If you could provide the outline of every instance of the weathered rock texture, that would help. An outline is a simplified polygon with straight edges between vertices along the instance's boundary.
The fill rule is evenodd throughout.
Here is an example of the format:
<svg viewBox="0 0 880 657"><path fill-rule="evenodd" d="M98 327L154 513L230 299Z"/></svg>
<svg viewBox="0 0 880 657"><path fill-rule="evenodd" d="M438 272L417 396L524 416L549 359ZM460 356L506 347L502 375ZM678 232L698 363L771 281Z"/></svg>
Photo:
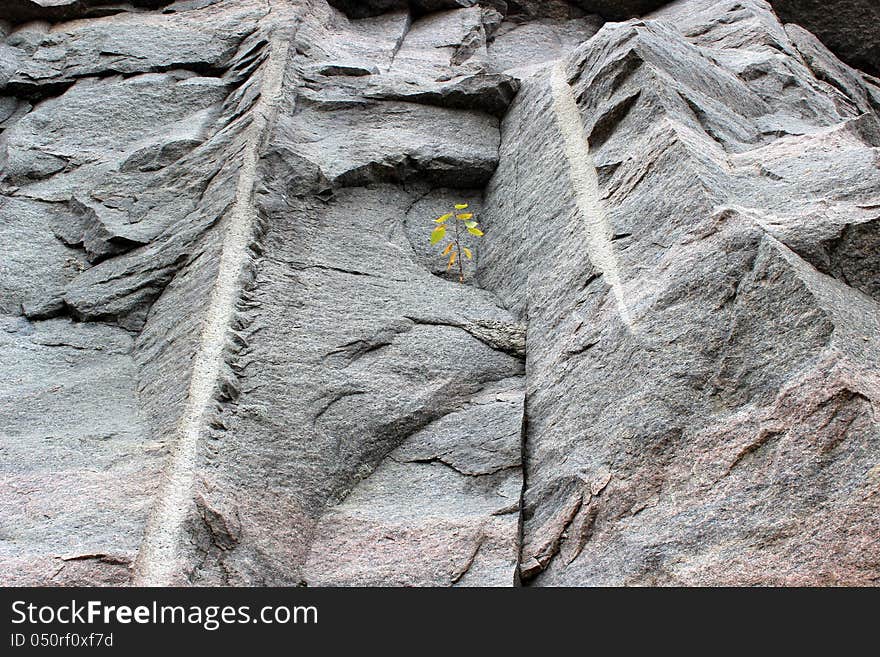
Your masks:
<svg viewBox="0 0 880 657"><path fill-rule="evenodd" d="M870 584L880 581L880 126L879 82L842 62L805 28L781 23L764 0L632 2L225 0L120 3L22 0L10 4L0 24L0 440L0 581L9 584L383 585ZM434 217L464 200L487 227L461 285L426 242Z"/></svg>
<svg viewBox="0 0 880 657"><path fill-rule="evenodd" d="M849 64L862 68L875 76L880 74L880 5L874 0L772 0L772 5L782 21L797 23L812 32Z"/></svg>
<svg viewBox="0 0 880 657"><path fill-rule="evenodd" d="M704 2L675 4L649 20L607 25L569 58L528 80L504 123L501 165L486 194L487 224L493 236L483 251L481 281L527 318L527 488L524 501L523 574L537 584L867 584L877 579L877 396L878 388L877 223L880 188L876 144L875 90L799 31L792 40L763 2ZM507 216L537 215L526 240Z"/></svg>

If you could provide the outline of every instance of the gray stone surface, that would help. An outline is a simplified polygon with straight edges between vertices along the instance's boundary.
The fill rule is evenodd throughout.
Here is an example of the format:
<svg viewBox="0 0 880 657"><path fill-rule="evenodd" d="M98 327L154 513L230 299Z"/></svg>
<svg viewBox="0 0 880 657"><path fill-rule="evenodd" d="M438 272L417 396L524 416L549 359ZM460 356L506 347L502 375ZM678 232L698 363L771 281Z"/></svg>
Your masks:
<svg viewBox="0 0 880 657"><path fill-rule="evenodd" d="M595 34L603 22L598 16L583 16L574 18L541 18L524 21L518 20L506 20L499 27L488 47L488 54L490 65L494 70L503 71L516 76L525 76L540 66L559 59Z"/></svg>
<svg viewBox="0 0 880 657"><path fill-rule="evenodd" d="M6 39L6 46L17 65L6 81L7 89L19 95L43 95L71 85L77 78L185 69L205 74L223 70L244 36L253 31L255 22L266 12L262 3L228 1L197 11L190 11L164 15L158 14L123 13L96 20L70 22L50 27L44 23L33 23L16 28Z"/></svg>
<svg viewBox="0 0 880 657"><path fill-rule="evenodd" d="M345 538L316 525L324 514L370 515L374 469L395 468L393 450L418 431L479 402L487 386L522 372L522 362L467 330L469 320L513 322L490 295L432 274L415 261L413 249L394 209L413 203L410 194L388 187L346 190L327 205L310 203L272 208L241 335L246 347L236 361L238 397L223 410L217 423L224 428L205 448L204 465L207 504L241 523L236 543L223 551L219 560L199 570L197 577L234 583L289 582L365 583L344 564L325 560L302 571L308 552L329 555L343 538L364 549L350 558L368 561L375 528L353 522ZM498 509L467 485L432 491L428 508L388 508L383 514L388 525L409 527L403 535L419 541L419 530L413 514L430 524L440 497L449 508L445 532L455 530L455 513L462 513L460 531L478 529ZM492 557L505 562L507 583L514 581L516 521L507 523L506 553ZM518 428L516 416L506 423L478 427L481 441L510 442L510 421ZM490 479L482 496L498 499L491 491L499 485L504 496L522 485L517 469L514 481ZM419 582L433 583L450 574L443 563L429 563ZM452 547L436 536L451 562L465 562L472 545ZM352 215L376 229L352 233L349 228ZM293 393L297 402L278 407L276 399ZM480 473L485 466L480 455L473 455L471 467ZM285 516L298 519L283 530L276 528ZM398 550L416 550L401 540L395 544ZM423 236L431 218L421 216ZM271 496L255 494L268 486Z"/></svg>
<svg viewBox="0 0 880 657"><path fill-rule="evenodd" d="M880 75L880 6L872 0L832 0L828 1L810 0L771 0L773 8L782 20L786 22L796 23L814 34L820 39L848 64L862 69L874 75Z"/></svg>
<svg viewBox="0 0 880 657"><path fill-rule="evenodd" d="M82 252L67 246L56 237L52 228L53 223L62 224L72 220L70 213L60 212L54 205L33 200L4 197L0 201L0 279L0 311L5 315L17 315L21 313L23 304L26 308L53 302L59 304L65 288L88 264Z"/></svg>
<svg viewBox="0 0 880 657"><path fill-rule="evenodd" d="M46 21L64 21L87 16L99 16L126 11L136 11L140 9L153 8L168 4L173 0L130 0L126 1L112 0L6 0L0 18L13 22Z"/></svg>
<svg viewBox="0 0 880 657"><path fill-rule="evenodd" d="M869 584L876 579L877 515L876 485L878 347L877 302L868 295L876 281L876 264L858 254L873 251L879 171L864 88L855 72L826 61L819 77L762 2L718 3L679 2L658 13L655 20L607 25L571 58L528 79L504 122L501 164L486 194L487 228L495 238L484 248L480 281L528 320L526 410L528 421L522 575L536 585L639 584ZM846 242L860 273L843 274L830 252L852 230L862 247ZM537 210L541 218L526 238L506 218Z"/></svg>
<svg viewBox="0 0 880 657"><path fill-rule="evenodd" d="M491 116L414 104L388 101L376 104L362 102L355 108L303 109L293 117L280 119L279 129L296 154L317 165L331 183L343 186L356 186L376 182L405 182L412 179L424 179L441 186L478 187L486 183L497 165L498 134L497 119ZM423 130L423 125L432 125L432 130Z"/></svg>
<svg viewBox="0 0 880 657"><path fill-rule="evenodd" d="M477 74L433 84L429 83L415 87L407 80L378 81L375 88L368 91L366 95L371 98L403 101L456 109L480 111L496 116L503 116L520 87L515 78L504 74Z"/></svg>
<svg viewBox="0 0 880 657"><path fill-rule="evenodd" d="M800 24L783 24L763 0L635 2L220 0L120 3L19 0L0 24L0 583L15 584L514 586L518 585L873 584L877 583L880 368L880 82L843 62ZM467 202L487 234L463 240L475 257L465 262L463 285L427 239L435 217Z"/></svg>
<svg viewBox="0 0 880 657"><path fill-rule="evenodd" d="M305 576L310 585L485 586L512 586L516 570L518 509L522 483L520 473L522 379L505 379L479 393L462 409L441 417L405 440L339 504L333 507L319 522L305 568ZM411 500L422 500L417 506Z"/></svg>
<svg viewBox="0 0 880 657"><path fill-rule="evenodd" d="M498 120L486 112L373 98L377 85L361 83L390 62L363 59L366 51L357 37L399 25L394 17L353 26L329 12L317 15L290 40L287 52L309 52L322 64L289 56L280 60L280 91L257 104L261 115L273 117L243 147L260 156L244 194L197 248L200 255L176 276L152 310L138 344L149 415L173 437L190 425L201 435L186 454L171 442L170 485L159 495L185 501L159 510L147 537L135 581L252 584L287 583L382 584L388 569L371 574L352 572L350 563L310 561L342 542L368 547L377 528L365 519L340 528L334 517L368 518L381 501L360 482L396 466L391 453L410 436L450 415L493 400L495 412L514 411L479 432L489 450L503 448L517 457L495 472L482 451L474 454L473 473L446 492L431 491L420 522L409 508L385 520L400 539L382 552L393 564L422 549L421 530L434 524L444 532L435 539L440 562L426 556L417 570L398 576L398 582L511 584L516 576L518 516L515 512L520 487L518 393L521 397L522 330L491 296L448 279L424 251L432 218L460 199L479 201L480 191L497 164ZM181 304L193 304L210 319L228 312L236 331L222 353L211 355L204 328L175 325ZM241 294L221 303L216 297L224 272L213 264L232 259L244 266ZM204 420L193 419L193 396L216 381L203 375L216 366L217 404L204 400ZM430 464L412 464L410 492L428 495L427 485L438 477ZM195 352L194 364L167 383L156 380L169 364ZM476 85L476 96L505 80L496 76ZM173 558L176 569L162 568L160 554ZM455 185L466 189L431 189L431 184ZM355 38L327 38L352 29ZM421 354L426 344L434 344L430 358ZM496 113L501 98L486 105Z"/></svg>
<svg viewBox="0 0 880 657"><path fill-rule="evenodd" d="M135 378L137 373L131 357L132 338L122 329L99 324L78 324L62 319L31 323L21 316L0 315L0 380L0 426L2 430L0 482L3 504L0 513L0 572L6 585L119 585L129 582L131 568L140 547L147 516L153 504L154 481L161 475L162 458L140 415Z"/></svg>

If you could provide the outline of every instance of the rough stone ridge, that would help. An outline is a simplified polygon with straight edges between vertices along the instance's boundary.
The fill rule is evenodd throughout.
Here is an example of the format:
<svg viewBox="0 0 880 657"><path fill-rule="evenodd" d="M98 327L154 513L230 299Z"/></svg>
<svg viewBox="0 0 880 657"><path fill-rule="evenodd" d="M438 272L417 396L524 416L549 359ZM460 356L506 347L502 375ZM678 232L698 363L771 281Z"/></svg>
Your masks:
<svg viewBox="0 0 880 657"><path fill-rule="evenodd" d="M0 583L15 585L317 585L331 586L872 585L880 579L880 419L880 81L870 76L872 33L843 32L806 2L758 1L325 0L13 0L0 9L0 500ZM465 201L486 228L460 284L427 241L433 219Z"/></svg>
<svg viewBox="0 0 880 657"><path fill-rule="evenodd" d="M880 6L872 0L833 0L829 1L809 0L772 0L773 8L781 20L798 24L813 33L838 54L846 63L860 68L874 75L880 75Z"/></svg>
<svg viewBox="0 0 880 657"><path fill-rule="evenodd" d="M842 274L828 251L844 235L857 230L860 244L876 245L879 176L869 83L816 47L807 58L800 52L807 38L793 42L763 2L679 2L649 20L607 25L572 56L528 79L504 122L501 165L487 191L488 226L495 237L484 251L484 283L528 320L526 390L528 423L522 575L536 585L639 584L871 584L877 577L876 414L880 334L877 330L876 264L851 251L860 273ZM540 212L526 240L504 219Z"/></svg>

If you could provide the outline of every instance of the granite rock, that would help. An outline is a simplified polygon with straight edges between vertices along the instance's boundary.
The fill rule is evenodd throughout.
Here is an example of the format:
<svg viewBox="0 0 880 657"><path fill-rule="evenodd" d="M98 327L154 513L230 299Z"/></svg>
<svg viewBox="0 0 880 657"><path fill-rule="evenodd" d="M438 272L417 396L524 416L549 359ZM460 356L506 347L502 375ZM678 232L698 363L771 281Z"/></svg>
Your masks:
<svg viewBox="0 0 880 657"><path fill-rule="evenodd" d="M501 164L486 193L487 225L496 238L484 248L481 281L528 323L526 385L527 438L522 577L534 585L870 584L876 577L876 470L878 355L876 268L872 253L880 187L872 122L877 119L861 76L817 48L804 58L806 39L792 40L764 2L675 2L648 20L609 24L567 59L528 78L502 126ZM520 227L505 220L533 211L540 217L524 240ZM832 253L842 239L855 272L845 274Z"/></svg>
<svg viewBox="0 0 880 657"><path fill-rule="evenodd" d="M797 24L811 32L830 48L845 62L874 75L880 75L880 6L871 0L834 0L822 2L815 0L772 0L773 9L783 21Z"/></svg>
<svg viewBox="0 0 880 657"><path fill-rule="evenodd" d="M880 342L880 82L838 57L870 47L870 35L814 36L804 14L780 20L765 0L643 2L200 0L130 2L15 0L0 11L0 580L15 585L325 585L329 586L866 585L878 582ZM463 283L428 240L434 218L465 202L486 231L463 239L475 257L463 263Z"/></svg>

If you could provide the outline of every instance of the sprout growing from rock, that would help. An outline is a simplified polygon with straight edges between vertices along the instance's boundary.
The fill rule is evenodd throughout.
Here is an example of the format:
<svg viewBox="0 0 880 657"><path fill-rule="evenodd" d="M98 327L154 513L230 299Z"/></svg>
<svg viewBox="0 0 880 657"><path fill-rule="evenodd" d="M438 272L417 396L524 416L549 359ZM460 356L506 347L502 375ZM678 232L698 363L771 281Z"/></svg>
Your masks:
<svg viewBox="0 0 880 657"><path fill-rule="evenodd" d="M431 245L441 244L450 232L449 241L442 250L441 257L448 258L447 265L447 271L451 270L454 265L458 263L459 282L464 283L463 258L472 259L473 255L469 248L462 246L460 226L463 226L472 236L481 237L484 233L480 229L472 212L467 212L468 204L455 204L453 212L446 213L434 220L435 225L430 236ZM451 219L454 226L454 231L447 231Z"/></svg>

